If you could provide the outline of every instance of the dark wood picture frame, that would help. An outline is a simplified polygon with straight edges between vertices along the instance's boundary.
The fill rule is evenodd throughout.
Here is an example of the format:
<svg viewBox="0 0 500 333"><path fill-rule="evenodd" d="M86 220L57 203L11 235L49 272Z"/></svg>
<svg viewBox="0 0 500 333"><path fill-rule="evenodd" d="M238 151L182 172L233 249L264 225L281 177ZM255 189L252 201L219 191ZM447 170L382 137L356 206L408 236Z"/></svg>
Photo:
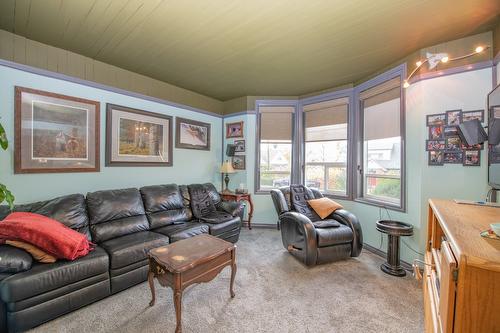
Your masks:
<svg viewBox="0 0 500 333"><path fill-rule="evenodd" d="M432 151L428 151L428 165L431 166L443 166L444 164L444 151L439 150L436 150ZM432 155L434 154L440 154L441 157L439 161L432 161Z"/></svg>
<svg viewBox="0 0 500 333"><path fill-rule="evenodd" d="M444 126L446 121L446 114L444 113L441 113L437 114L432 114L426 115L426 126ZM441 120L438 122L430 122L431 118L438 118Z"/></svg>
<svg viewBox="0 0 500 333"><path fill-rule="evenodd" d="M229 123L226 124L226 138L243 138L244 136L244 130L243 126L244 122L242 121L239 122ZM233 135L232 136L230 128L234 126L239 126L240 128L240 134L238 135Z"/></svg>
<svg viewBox="0 0 500 333"><path fill-rule="evenodd" d="M60 94L46 91L23 87L15 86L15 93L14 142L14 174L31 173L65 173L88 172L100 172L100 102L77 97ZM94 167L56 167L36 168L23 166L22 121L22 111L23 93L34 94L46 97L59 99L63 101L77 102L94 106L94 111L95 115L93 120L94 122L93 139L94 143L92 146L95 154L91 154L87 157L93 156L94 163ZM87 149L91 148L87 145Z"/></svg>
<svg viewBox="0 0 500 333"><path fill-rule="evenodd" d="M244 153L246 150L246 144L244 139L240 139L242 140L235 140L234 142L235 148L235 152L238 153Z"/></svg>
<svg viewBox="0 0 500 333"><path fill-rule="evenodd" d="M203 150L210 151L211 147L211 124L180 117L176 117L176 122L175 147L182 149L188 149ZM207 127L207 143L205 146L197 145L186 143L182 143L180 135L181 135L181 123L185 123L196 126L203 127Z"/></svg>
<svg viewBox="0 0 500 333"><path fill-rule="evenodd" d="M114 104L106 103L106 153L105 164L107 167L122 166L173 166L173 142L172 144L173 137L172 132L173 126L172 124L173 120L172 116L142 110ZM151 117L159 118L168 120L168 141L167 145L168 153L168 161L157 162L131 161L112 161L112 147L113 141L112 132L113 110L116 110L129 113Z"/></svg>
<svg viewBox="0 0 500 333"><path fill-rule="evenodd" d="M467 121L465 118L470 114L479 113L481 114L480 118L478 120L482 123L484 123L485 119L485 110L483 109L478 109L480 110L463 111L461 116L462 118L462 122ZM477 118L472 118L475 119Z"/></svg>
<svg viewBox="0 0 500 333"><path fill-rule="evenodd" d="M445 111L446 116L445 125L448 126L457 126L462 123L462 112L464 112L460 109L455 109L457 110L449 110ZM456 124L450 124L450 114L455 114L458 113L458 123Z"/></svg>
<svg viewBox="0 0 500 333"><path fill-rule="evenodd" d="M246 155L234 155L232 158L232 165L233 169L238 170L245 170L246 168ZM242 163L242 166L239 166L235 164L235 159L241 159Z"/></svg>
<svg viewBox="0 0 500 333"><path fill-rule="evenodd" d="M463 151L463 166L471 167L480 166L481 164L481 151L479 150L467 150ZM478 159L477 163L473 164L467 163L466 159L468 154L477 154Z"/></svg>

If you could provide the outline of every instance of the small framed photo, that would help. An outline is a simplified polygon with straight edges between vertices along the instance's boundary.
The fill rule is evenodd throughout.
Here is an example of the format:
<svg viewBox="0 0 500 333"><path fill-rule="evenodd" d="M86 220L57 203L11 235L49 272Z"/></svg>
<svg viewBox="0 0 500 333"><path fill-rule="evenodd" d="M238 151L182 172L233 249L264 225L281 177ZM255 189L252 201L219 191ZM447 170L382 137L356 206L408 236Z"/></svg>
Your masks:
<svg viewBox="0 0 500 333"><path fill-rule="evenodd" d="M176 117L176 140L175 147L178 148L190 149L203 150L210 150L210 133L211 125L207 123L192 120L179 117Z"/></svg>
<svg viewBox="0 0 500 333"><path fill-rule="evenodd" d="M444 126L444 137L452 137L457 136L459 135L459 131L457 126Z"/></svg>
<svg viewBox="0 0 500 333"><path fill-rule="evenodd" d="M172 166L172 117L167 115L111 104L107 104L106 131L106 166Z"/></svg>
<svg viewBox="0 0 500 333"><path fill-rule="evenodd" d="M243 121L240 122L231 123L227 123L226 126L226 138L242 138L243 136Z"/></svg>
<svg viewBox="0 0 500 333"><path fill-rule="evenodd" d="M15 95L14 173L55 173L78 172L99 172L100 168L100 103L96 101L44 91L15 86Z"/></svg>
<svg viewBox="0 0 500 333"><path fill-rule="evenodd" d="M446 145L445 150L450 151L460 151L462 147L462 142L459 136L456 137L450 137L446 138Z"/></svg>
<svg viewBox="0 0 500 333"><path fill-rule="evenodd" d="M444 152L443 162L449 164L462 164L463 162L463 153L460 151L456 152Z"/></svg>
<svg viewBox="0 0 500 333"><path fill-rule="evenodd" d="M443 151L429 151L428 156L428 165L433 166L440 166L444 164L443 155L444 155Z"/></svg>
<svg viewBox="0 0 500 333"><path fill-rule="evenodd" d="M481 152L477 150L466 150L468 151L464 151L463 160L463 165L466 166L480 166L480 154Z"/></svg>
<svg viewBox="0 0 500 333"><path fill-rule="evenodd" d="M444 137L444 130L443 132L444 127L440 125L438 126L430 126L429 129L429 140L436 140L443 139Z"/></svg>
<svg viewBox="0 0 500 333"><path fill-rule="evenodd" d="M470 146L462 142L461 150L483 150L484 148L484 144L478 144L472 145Z"/></svg>
<svg viewBox="0 0 500 333"><path fill-rule="evenodd" d="M484 123L484 110L474 110L476 111L472 111L462 112L462 120L463 122L472 120L477 119L482 123Z"/></svg>
<svg viewBox="0 0 500 333"><path fill-rule="evenodd" d="M234 155L232 159L232 165L235 170L245 170L246 165L245 156L246 155Z"/></svg>
<svg viewBox="0 0 500 333"><path fill-rule="evenodd" d="M490 107L490 117L493 118L500 118L500 106L497 105L495 106Z"/></svg>
<svg viewBox="0 0 500 333"><path fill-rule="evenodd" d="M427 115L426 118L426 125L429 126L440 126L445 125L446 119L446 114L444 113L440 114L435 114Z"/></svg>
<svg viewBox="0 0 500 333"><path fill-rule="evenodd" d="M234 141L235 147L235 152L245 152L245 140L236 140Z"/></svg>
<svg viewBox="0 0 500 333"><path fill-rule="evenodd" d="M462 111L460 110L448 110L450 111L446 111L446 125L451 126L458 126L462 121Z"/></svg>
<svg viewBox="0 0 500 333"><path fill-rule="evenodd" d="M428 151L432 151L445 150L446 142L445 140L427 140L426 143L426 150Z"/></svg>

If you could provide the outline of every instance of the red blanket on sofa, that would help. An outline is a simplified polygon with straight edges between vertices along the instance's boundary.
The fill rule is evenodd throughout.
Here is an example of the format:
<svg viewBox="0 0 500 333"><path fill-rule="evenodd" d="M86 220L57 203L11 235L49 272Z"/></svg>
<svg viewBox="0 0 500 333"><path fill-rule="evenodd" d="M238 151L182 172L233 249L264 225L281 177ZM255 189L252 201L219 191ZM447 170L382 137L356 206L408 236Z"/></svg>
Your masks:
<svg viewBox="0 0 500 333"><path fill-rule="evenodd" d="M93 244L89 242L86 236L72 229L53 219L38 214L21 212L16 212L8 215L4 220L0 222L0 242L3 243L7 240L18 240L27 242L60 259L74 260L80 257L87 255L93 248Z"/></svg>

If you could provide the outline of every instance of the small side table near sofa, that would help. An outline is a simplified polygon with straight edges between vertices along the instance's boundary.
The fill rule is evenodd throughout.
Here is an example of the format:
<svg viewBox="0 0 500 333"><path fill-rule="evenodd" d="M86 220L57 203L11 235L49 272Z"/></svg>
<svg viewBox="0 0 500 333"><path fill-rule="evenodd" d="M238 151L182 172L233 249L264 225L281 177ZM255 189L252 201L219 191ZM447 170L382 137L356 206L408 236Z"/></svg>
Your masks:
<svg viewBox="0 0 500 333"><path fill-rule="evenodd" d="M251 225L251 221L253 214L254 207L253 206L253 202L251 196L251 194L247 193L236 193L223 191L220 194L223 200L228 201L233 201L238 202L243 201L248 202L249 207L248 214L248 227L250 231L252 229Z"/></svg>

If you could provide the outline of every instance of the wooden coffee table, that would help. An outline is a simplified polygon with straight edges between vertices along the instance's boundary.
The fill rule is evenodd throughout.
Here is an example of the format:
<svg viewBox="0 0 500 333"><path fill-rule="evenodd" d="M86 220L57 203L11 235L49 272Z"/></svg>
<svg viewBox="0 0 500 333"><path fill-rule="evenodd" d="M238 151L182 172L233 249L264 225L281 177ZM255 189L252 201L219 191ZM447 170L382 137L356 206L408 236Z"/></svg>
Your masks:
<svg viewBox="0 0 500 333"><path fill-rule="evenodd" d="M162 287L170 287L173 289L175 312L176 310L176 333L182 332L181 320L182 296L183 290L190 285L195 283L208 282L214 279L224 267L231 266L230 296L235 297L233 287L236 271L235 245L231 243L209 235L199 235L161 247L153 249L149 252L149 269L148 280L152 295L152 299L149 305L152 306L155 304L155 295L154 278L156 277Z"/></svg>

